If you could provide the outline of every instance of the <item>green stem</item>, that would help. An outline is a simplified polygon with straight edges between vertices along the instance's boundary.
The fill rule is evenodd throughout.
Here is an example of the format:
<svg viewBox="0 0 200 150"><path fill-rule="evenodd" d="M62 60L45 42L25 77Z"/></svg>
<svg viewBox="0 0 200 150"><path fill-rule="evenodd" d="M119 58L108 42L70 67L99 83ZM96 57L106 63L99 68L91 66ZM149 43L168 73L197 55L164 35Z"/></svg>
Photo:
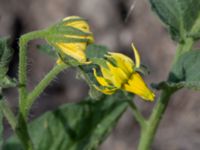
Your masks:
<svg viewBox="0 0 200 150"><path fill-rule="evenodd" d="M134 116L136 120L140 125L142 129L143 130L146 126L146 120L145 119L141 113L138 109L134 102L131 100L128 101L128 102Z"/></svg>
<svg viewBox="0 0 200 150"><path fill-rule="evenodd" d="M17 119L13 113L9 105L5 99L3 97L0 101L0 111L2 111L5 117L8 121L8 122L13 130L13 132L14 130L17 136L20 140L21 144L23 145L24 149L29 150L33 150L33 145L30 139L26 125L25 123L25 125L21 123L17 123Z"/></svg>
<svg viewBox="0 0 200 150"><path fill-rule="evenodd" d="M181 55L191 50L192 47L194 43L194 40L191 38L187 38L184 42L180 43L179 44L176 50L176 54L172 65L174 65L177 61L180 56Z"/></svg>
<svg viewBox="0 0 200 150"><path fill-rule="evenodd" d="M138 150L149 150L154 138L156 131L164 113L168 105L169 99L173 92L169 90L163 90L161 93L161 95L151 115L149 120L148 120L146 128L143 128L140 139L140 144L139 142Z"/></svg>
<svg viewBox="0 0 200 150"><path fill-rule="evenodd" d="M28 131L28 129L26 121L24 118L24 116L20 113L18 118L18 122L16 127L15 130L14 130L17 136L20 140L25 150L34 150L34 146Z"/></svg>
<svg viewBox="0 0 200 150"><path fill-rule="evenodd" d="M18 87L19 93L19 116L18 121L16 125L15 132L19 138L24 147L24 149L29 150L33 150L33 144L29 135L28 131L25 117L23 111L26 107L27 89L27 51L26 46L27 48L27 43L31 40L39 38L43 38L46 34L47 33L45 30L41 30L39 31L31 32L24 35L20 37L19 42L19 67L18 71L19 71L18 75L19 81L19 89Z"/></svg>
<svg viewBox="0 0 200 150"><path fill-rule="evenodd" d="M26 118L27 116L29 111L32 105L36 99L44 90L55 77L62 71L69 66L67 65L63 63L64 64L60 64L55 66L54 67L40 82L28 96L28 97L25 104L26 106L24 110L23 108L23 113Z"/></svg>
<svg viewBox="0 0 200 150"><path fill-rule="evenodd" d="M19 106L20 112L24 109L26 101L27 93L27 88L26 90L27 82L27 52L26 47L28 42L31 40L44 37L44 36L46 33L46 31L44 30L39 30L41 31L37 31L31 32L21 36L19 40Z"/></svg>
<svg viewBox="0 0 200 150"><path fill-rule="evenodd" d="M167 88L163 89L157 103L154 108L152 113L149 119L145 128L143 128L140 139L138 147L138 150L149 150L155 136L157 129L167 107L171 96L177 89L174 89ZM191 50L192 47L194 43L194 40L191 38L187 38L183 43L179 43L179 44L177 48L175 57L171 68L172 68L176 65L177 61L181 55Z"/></svg>
<svg viewBox="0 0 200 150"><path fill-rule="evenodd" d="M17 120L10 107L6 100L4 98L0 100L0 111L2 111L4 115L8 121L8 122L13 130L15 130L17 124Z"/></svg>

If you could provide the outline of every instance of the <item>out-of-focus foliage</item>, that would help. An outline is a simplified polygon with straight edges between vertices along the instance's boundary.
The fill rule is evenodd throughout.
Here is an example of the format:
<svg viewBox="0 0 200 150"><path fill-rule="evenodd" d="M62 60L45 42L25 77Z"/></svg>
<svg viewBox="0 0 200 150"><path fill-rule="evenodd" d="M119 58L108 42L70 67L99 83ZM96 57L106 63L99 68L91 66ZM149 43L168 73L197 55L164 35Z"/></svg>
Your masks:
<svg viewBox="0 0 200 150"><path fill-rule="evenodd" d="M180 57L176 64L172 69L170 73L169 78L167 82L162 82L157 85L152 85L156 88L160 89L167 87L173 88L177 89L185 87L189 89L198 90L200 90L200 70L199 72L200 64L200 53L198 50L194 51L194 50L186 53Z"/></svg>
<svg viewBox="0 0 200 150"><path fill-rule="evenodd" d="M127 105L126 101L124 101L124 94L120 92L110 97L105 96L102 100L94 101L90 99L79 103L66 104L62 106L58 109L54 111L46 113L34 121L29 125L29 131L36 149L39 150L57 150L55 149L64 150L92 150L97 148L100 143L104 140L114 127L120 117L126 109ZM11 137L4 146L4 150L20 150L22 149L16 137Z"/></svg>
<svg viewBox="0 0 200 150"><path fill-rule="evenodd" d="M9 64L12 58L13 53L13 49L11 49L9 45L10 43L9 38L0 38L0 106L1 104L2 105L3 99L2 89L16 86L16 80L9 77L7 74L9 68ZM3 133L3 113L2 109L0 109L0 149L2 149L3 139L2 135ZM3 106L1 106L0 107L1 108Z"/></svg>
<svg viewBox="0 0 200 150"><path fill-rule="evenodd" d="M177 83L174 85L182 87L180 86L186 87L191 89L200 90L200 70L199 72L200 64L200 52L198 51L190 51L181 56L179 60L175 66L172 70L171 74L170 75L169 80L174 83Z"/></svg>
<svg viewBox="0 0 200 150"><path fill-rule="evenodd" d="M173 39L180 41L184 40L188 35L196 35L199 31L200 33L200 1L198 0L150 0L150 1L152 8L157 14L160 18L167 26L168 27Z"/></svg>
<svg viewBox="0 0 200 150"><path fill-rule="evenodd" d="M0 109L0 149L2 149L3 139L3 113ZM0 101L2 101L1 95L0 97ZM1 102L0 104L1 106Z"/></svg>
<svg viewBox="0 0 200 150"><path fill-rule="evenodd" d="M15 79L11 79L11 78L7 76L7 73L10 61L11 61L13 53L13 48L12 50L9 46L9 38L1 38L0 41L0 88L7 88L16 86L16 81Z"/></svg>

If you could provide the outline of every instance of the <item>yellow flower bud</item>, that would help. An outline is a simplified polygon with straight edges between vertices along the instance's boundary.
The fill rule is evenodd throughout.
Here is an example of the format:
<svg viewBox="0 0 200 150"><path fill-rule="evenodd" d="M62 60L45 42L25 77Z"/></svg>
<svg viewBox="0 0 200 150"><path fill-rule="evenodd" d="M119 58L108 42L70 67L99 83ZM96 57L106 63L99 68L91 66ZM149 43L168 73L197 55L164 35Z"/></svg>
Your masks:
<svg viewBox="0 0 200 150"><path fill-rule="evenodd" d="M149 89L139 73L136 72L134 68L136 68L140 67L140 57L138 52L136 48L132 45L135 56L136 63L135 63L128 57L122 54L118 53L109 53L108 59L111 58L115 60L116 64L116 65L111 64L108 60L107 63L107 68L103 66L100 66L102 76L98 76L96 72L96 70L94 70L94 75L97 81L101 86L102 87L95 86L96 89L104 93L105 94L113 94L117 90L121 89L135 94L146 100L153 101L155 96L153 92Z"/></svg>
<svg viewBox="0 0 200 150"><path fill-rule="evenodd" d="M82 39L86 41L65 42L61 41L57 42L54 42L53 45L57 47L60 51L62 53L61 55L65 54L73 58L79 62L81 63L85 63L86 61L86 57L85 52L87 45L94 42L94 39L89 27L88 23L82 18L77 16L72 16L63 19L61 24L60 25L60 26L68 28L71 28L77 31L79 31L83 33L83 35L77 34L70 34L72 33L67 34L65 33L62 35L59 34L59 38L61 35L63 38L79 40L80 40ZM60 63L62 62L58 61L56 62ZM59 26L58 27L59 29Z"/></svg>

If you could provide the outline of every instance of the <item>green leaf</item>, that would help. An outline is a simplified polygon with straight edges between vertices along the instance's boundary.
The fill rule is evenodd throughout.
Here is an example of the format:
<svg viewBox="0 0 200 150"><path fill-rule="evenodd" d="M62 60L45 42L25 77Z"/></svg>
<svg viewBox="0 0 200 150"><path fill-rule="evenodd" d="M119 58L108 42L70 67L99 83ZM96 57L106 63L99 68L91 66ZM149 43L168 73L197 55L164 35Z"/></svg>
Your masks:
<svg viewBox="0 0 200 150"><path fill-rule="evenodd" d="M8 69L9 65L10 61L11 61L14 50L9 47L10 43L9 38L0 38L0 87L3 88L15 87L17 85L17 81L14 79L12 79L6 75L9 68Z"/></svg>
<svg viewBox="0 0 200 150"><path fill-rule="evenodd" d="M9 39L7 38L0 38L0 80L2 80L5 76L6 75L8 70L8 66L11 60L13 54L13 50L9 47Z"/></svg>
<svg viewBox="0 0 200 150"><path fill-rule="evenodd" d="M108 55L108 51L107 47L101 45L91 44L87 47L85 54L86 52L86 57L95 64L96 64L100 66L107 67L107 63L106 62L107 60L105 56Z"/></svg>
<svg viewBox="0 0 200 150"><path fill-rule="evenodd" d="M47 44L42 44L44 45L37 45L37 49L41 52L46 54L53 58L56 58L54 59L58 58L57 54L53 46L51 46Z"/></svg>
<svg viewBox="0 0 200 150"><path fill-rule="evenodd" d="M91 59L92 58L104 58L108 51L108 50L105 46L93 44L92 44L88 45L88 46L86 50L86 54L87 58Z"/></svg>
<svg viewBox="0 0 200 150"><path fill-rule="evenodd" d="M5 76L0 82L0 86L1 88L5 88L16 87L17 85L17 80L15 78L11 78L7 76Z"/></svg>
<svg viewBox="0 0 200 150"><path fill-rule="evenodd" d="M188 35L195 34L198 32L200 32L200 1L198 0L150 0L150 5L151 3L152 8L157 14L164 23L165 23L171 34L173 39L181 41L185 39L187 36Z"/></svg>
<svg viewBox="0 0 200 150"><path fill-rule="evenodd" d="M97 100L98 100L104 95L99 91L94 87L94 86L90 86L89 95L92 99Z"/></svg>
<svg viewBox="0 0 200 150"><path fill-rule="evenodd" d="M102 66L105 68L109 67L107 66L107 62L106 59L100 58L92 58L89 60L93 61L91 62L97 65Z"/></svg>
<svg viewBox="0 0 200 150"><path fill-rule="evenodd" d="M105 96L104 99L97 101L89 100L78 103L67 104L52 112L48 112L31 123L29 127L29 131L35 145L35 149L40 150L93 150L97 148L105 139L114 127L122 114L127 109L127 104L124 100L124 96L120 93L118 93L112 96ZM11 137L4 146L4 150L11 150L12 148L16 150L20 150L19 143L15 137Z"/></svg>
<svg viewBox="0 0 200 150"><path fill-rule="evenodd" d="M180 88L184 87L195 90L200 90L200 70L199 72L200 64L200 51L194 51L194 50L184 54L181 56L180 57L170 73L169 78L167 82L162 82L156 85L154 83L153 87L157 89L161 89L169 87L172 88L180 89Z"/></svg>
<svg viewBox="0 0 200 150"><path fill-rule="evenodd" d="M3 113L1 109L0 111L0 149L2 149L3 143ZM2 101L2 96L0 92L0 101ZM0 104L1 104L1 103L0 102Z"/></svg>

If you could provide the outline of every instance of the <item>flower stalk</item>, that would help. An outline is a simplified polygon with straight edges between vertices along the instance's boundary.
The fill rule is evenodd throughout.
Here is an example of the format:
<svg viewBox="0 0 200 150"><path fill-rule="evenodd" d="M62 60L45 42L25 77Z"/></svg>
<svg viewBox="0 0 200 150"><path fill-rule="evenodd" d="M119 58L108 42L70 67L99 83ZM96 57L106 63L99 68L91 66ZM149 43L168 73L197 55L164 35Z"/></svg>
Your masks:
<svg viewBox="0 0 200 150"><path fill-rule="evenodd" d="M27 86L27 50L26 48L29 41L35 39L45 37L43 36L47 33L46 32L45 30L39 30L41 31L37 31L31 32L21 36L19 40L19 72L18 71L19 77L19 108L21 113L23 114L24 110L24 109L26 106L26 101L27 95L28 93L26 88Z"/></svg>
<svg viewBox="0 0 200 150"><path fill-rule="evenodd" d="M55 77L62 71L68 67L68 65L64 63L63 63L59 65L55 65L51 71L43 78L30 94L29 93L26 101L26 110L24 110L23 114L25 114L26 119L28 114L28 113L32 105L36 99L44 90Z"/></svg>

